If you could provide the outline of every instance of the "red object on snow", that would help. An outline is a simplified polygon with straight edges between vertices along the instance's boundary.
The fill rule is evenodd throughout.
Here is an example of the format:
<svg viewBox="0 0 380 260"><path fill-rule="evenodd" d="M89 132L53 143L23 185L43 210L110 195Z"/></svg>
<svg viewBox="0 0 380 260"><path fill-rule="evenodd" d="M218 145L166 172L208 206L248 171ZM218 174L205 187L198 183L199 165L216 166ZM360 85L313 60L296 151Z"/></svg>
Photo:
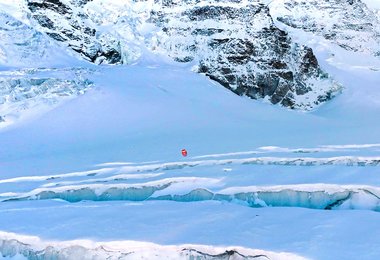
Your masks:
<svg viewBox="0 0 380 260"><path fill-rule="evenodd" d="M181 152L183 157L186 157L187 155L188 154L186 149L182 149L182 151Z"/></svg>

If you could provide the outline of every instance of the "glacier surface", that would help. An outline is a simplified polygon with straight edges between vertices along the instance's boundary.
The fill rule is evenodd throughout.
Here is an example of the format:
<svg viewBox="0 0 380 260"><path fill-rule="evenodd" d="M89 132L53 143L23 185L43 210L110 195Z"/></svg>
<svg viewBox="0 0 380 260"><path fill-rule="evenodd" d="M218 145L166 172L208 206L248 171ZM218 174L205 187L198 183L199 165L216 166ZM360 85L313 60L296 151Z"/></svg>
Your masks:
<svg viewBox="0 0 380 260"><path fill-rule="evenodd" d="M135 1L127 4L123 1L55 1L69 6L72 13L66 16L45 8L42 1L0 1L0 259L137 259L242 259L250 257L256 259L379 259L380 221L380 162L380 60L377 55L379 7L376 1L272 1L182 1ZM228 47L237 39L224 45L222 57L209 49L207 33L220 38L229 36L245 38L247 34L239 29L248 21L244 16L235 18L239 23L236 29L224 15L214 21L192 20L192 11L207 10L208 15L246 13L256 9L258 3L262 8L252 29L255 35L263 27L272 26L269 36L258 33L262 43L268 43L272 33L286 32L286 43L305 51L310 47L321 69L342 86L341 93L318 108L307 112L288 110L265 102L258 102L236 95L209 78L192 72L203 58L214 72L221 72L217 58L245 58ZM293 52L280 57L297 69L303 59L295 58ZM268 56L256 63L271 61L275 53L264 51ZM47 23L51 28L44 27L37 20L44 16ZM201 49L181 49L196 42ZM180 32L191 35L185 45ZM315 88L329 89L314 80ZM365 26L356 36L355 26ZM188 150L187 158L180 155L183 148ZM348 17L344 23L339 22L336 17ZM54 39L59 32L65 41ZM185 58L184 62L172 61L177 57ZM229 66L241 72L243 66ZM280 68L269 73L284 73ZM83 53L95 55L83 59ZM34 12L27 3L34 3ZM107 59L116 63L107 66ZM311 99L318 99L318 91Z"/></svg>

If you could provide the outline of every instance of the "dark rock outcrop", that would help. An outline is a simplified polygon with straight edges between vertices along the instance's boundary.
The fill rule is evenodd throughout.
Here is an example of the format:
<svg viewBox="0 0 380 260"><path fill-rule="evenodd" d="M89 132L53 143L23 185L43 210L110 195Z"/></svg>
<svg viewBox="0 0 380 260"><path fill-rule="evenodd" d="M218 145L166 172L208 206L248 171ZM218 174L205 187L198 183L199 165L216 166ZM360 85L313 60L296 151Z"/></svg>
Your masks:
<svg viewBox="0 0 380 260"><path fill-rule="evenodd" d="M226 250L225 252L218 254L212 254L200 251L201 250L191 249L187 249L187 248L182 250L182 255L186 257L188 259L205 259L210 260L215 259L224 260L237 259L235 260L242 259L251 259L262 260L266 260L271 259L267 256L262 254L252 255L245 255L241 253L236 250Z"/></svg>
<svg viewBox="0 0 380 260"><path fill-rule="evenodd" d="M272 103L298 109L311 109L334 96L339 87L329 79L327 74L322 71L315 56L310 48L295 43L286 32L276 27L273 22L268 7L257 1L251 1L247 4L238 0L234 1L207 1L207 4L198 5L190 1L163 4L153 9L150 21L163 28L156 45L151 48L167 54L177 61L185 62L194 61L198 62L197 71L206 75L237 94L247 96L256 99L267 99ZM173 7L183 12L173 12Z"/></svg>

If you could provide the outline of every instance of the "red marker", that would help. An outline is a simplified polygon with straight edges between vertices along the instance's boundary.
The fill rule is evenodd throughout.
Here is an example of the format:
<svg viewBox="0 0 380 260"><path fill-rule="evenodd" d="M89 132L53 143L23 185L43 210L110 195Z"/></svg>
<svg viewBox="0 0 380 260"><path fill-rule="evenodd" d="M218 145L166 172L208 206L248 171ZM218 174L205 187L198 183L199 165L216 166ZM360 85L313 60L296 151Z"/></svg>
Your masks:
<svg viewBox="0 0 380 260"><path fill-rule="evenodd" d="M186 149L182 149L181 152L183 157L186 157L187 155L188 154Z"/></svg>

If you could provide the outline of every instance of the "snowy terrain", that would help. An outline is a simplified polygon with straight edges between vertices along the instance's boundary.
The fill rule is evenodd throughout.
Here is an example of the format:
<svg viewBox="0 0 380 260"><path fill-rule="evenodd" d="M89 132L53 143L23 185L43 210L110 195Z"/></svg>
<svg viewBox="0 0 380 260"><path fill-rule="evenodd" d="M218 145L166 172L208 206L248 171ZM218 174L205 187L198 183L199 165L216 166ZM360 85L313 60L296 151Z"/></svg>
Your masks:
<svg viewBox="0 0 380 260"><path fill-rule="evenodd" d="M340 46L340 38L329 40L321 33L290 26L276 19L289 14L282 9L281 3L292 1L267 1L275 26L288 32L290 38L313 49L321 68L343 87L341 93L312 111L302 112L239 96L204 75L193 73L193 63L177 63L161 52L152 52L136 43L142 39L129 39L138 50L128 65L95 65L70 50L63 44L51 38L28 18L24 1L0 1L0 259L276 259L380 259L380 59L376 54L375 33L364 32L369 42L351 42L352 46L370 46L356 51ZM374 15L378 17L380 6L376 0L357 1ZM107 9L112 14L117 8L124 1L117 1ZM106 2L98 0L91 3L93 11ZM183 158L180 151L187 148L188 156Z"/></svg>

